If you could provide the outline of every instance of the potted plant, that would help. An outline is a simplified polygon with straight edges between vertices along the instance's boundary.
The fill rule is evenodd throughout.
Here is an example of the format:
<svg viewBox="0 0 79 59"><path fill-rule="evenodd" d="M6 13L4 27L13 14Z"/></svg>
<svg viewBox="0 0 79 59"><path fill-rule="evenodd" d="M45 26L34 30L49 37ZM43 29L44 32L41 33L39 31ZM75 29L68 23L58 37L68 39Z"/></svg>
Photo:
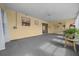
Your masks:
<svg viewBox="0 0 79 59"><path fill-rule="evenodd" d="M79 29L76 29L75 37L78 39L79 39Z"/></svg>
<svg viewBox="0 0 79 59"><path fill-rule="evenodd" d="M72 39L76 38L75 37L76 29L74 28L70 28L68 29L63 33L65 33L65 37Z"/></svg>

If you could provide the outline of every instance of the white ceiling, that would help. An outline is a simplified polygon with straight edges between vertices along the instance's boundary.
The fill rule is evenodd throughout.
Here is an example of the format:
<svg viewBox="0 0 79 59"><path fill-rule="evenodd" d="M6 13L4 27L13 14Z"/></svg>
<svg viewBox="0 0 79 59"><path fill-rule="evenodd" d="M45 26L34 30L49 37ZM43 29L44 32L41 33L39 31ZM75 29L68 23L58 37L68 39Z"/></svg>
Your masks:
<svg viewBox="0 0 79 59"><path fill-rule="evenodd" d="M78 8L79 4L69 3L15 3L17 4L13 3L7 3L4 5L8 6L8 7L20 12L21 12L34 17L40 18L47 21L56 20L60 20L58 19L62 20L60 19L74 18L75 17L77 12L78 12Z"/></svg>

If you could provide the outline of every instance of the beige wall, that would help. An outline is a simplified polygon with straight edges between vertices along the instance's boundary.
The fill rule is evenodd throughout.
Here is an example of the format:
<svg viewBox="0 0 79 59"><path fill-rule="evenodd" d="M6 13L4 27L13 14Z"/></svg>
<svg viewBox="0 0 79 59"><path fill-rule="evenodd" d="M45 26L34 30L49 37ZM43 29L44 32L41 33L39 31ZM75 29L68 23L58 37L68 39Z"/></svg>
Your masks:
<svg viewBox="0 0 79 59"><path fill-rule="evenodd" d="M72 18L68 19L65 19L60 21L58 20L49 22L49 26L48 31L50 33L62 33L60 34L64 33L61 31L64 31L64 29L63 25L65 24L66 25L65 29L68 29L70 24L72 24L74 21L74 19ZM58 24L61 22L63 24Z"/></svg>
<svg viewBox="0 0 79 59"><path fill-rule="evenodd" d="M13 40L21 38L29 37L39 35L43 34L42 33L42 23L48 23L44 21L43 21L40 19L29 16L26 15L21 13L17 12L17 29L12 28L16 25L16 11L10 9L5 7L2 5L1 8L5 9L5 12L6 10L8 20L9 30L11 36L11 40ZM29 26L22 26L21 20L21 16L28 17L31 19L31 25ZM38 25L35 25L34 21L37 20L38 21Z"/></svg>
<svg viewBox="0 0 79 59"><path fill-rule="evenodd" d="M29 16L27 16L21 13L17 13L17 29L13 29L13 28L16 24L15 25L16 21L16 12L12 10L7 10L7 14L8 18L9 28L11 35L12 40L21 38L34 36L39 35L43 34L42 33L42 23L46 23L46 22L36 18ZM31 23L30 24L32 25L28 26L22 26L21 17L21 16L28 17L31 19ZM34 21L36 20L40 23L37 25L35 25Z"/></svg>

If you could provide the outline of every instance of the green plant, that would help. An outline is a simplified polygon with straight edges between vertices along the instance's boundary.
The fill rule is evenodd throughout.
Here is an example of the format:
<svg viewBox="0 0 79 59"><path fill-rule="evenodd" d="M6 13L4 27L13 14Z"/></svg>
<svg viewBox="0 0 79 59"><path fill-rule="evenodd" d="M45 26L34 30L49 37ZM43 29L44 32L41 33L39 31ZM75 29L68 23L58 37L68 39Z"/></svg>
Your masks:
<svg viewBox="0 0 79 59"><path fill-rule="evenodd" d="M79 29L76 29L75 37L79 39Z"/></svg>
<svg viewBox="0 0 79 59"><path fill-rule="evenodd" d="M79 29L76 29L76 33L79 34Z"/></svg>
<svg viewBox="0 0 79 59"><path fill-rule="evenodd" d="M76 32L77 32L76 28L69 28L71 29L67 29L65 32L65 36L69 38L74 38Z"/></svg>
<svg viewBox="0 0 79 59"><path fill-rule="evenodd" d="M64 31L65 37L71 38L75 38L73 37L79 38L79 29L75 28L70 28Z"/></svg>
<svg viewBox="0 0 79 59"><path fill-rule="evenodd" d="M76 32L76 29L74 27L73 29L71 28L72 29L67 29L65 32L65 34L72 34Z"/></svg>

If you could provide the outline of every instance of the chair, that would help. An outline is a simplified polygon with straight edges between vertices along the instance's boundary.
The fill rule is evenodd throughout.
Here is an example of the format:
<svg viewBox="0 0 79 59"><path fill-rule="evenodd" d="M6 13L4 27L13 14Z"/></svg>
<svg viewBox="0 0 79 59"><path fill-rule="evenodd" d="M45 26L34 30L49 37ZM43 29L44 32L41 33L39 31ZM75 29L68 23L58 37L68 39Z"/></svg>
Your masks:
<svg viewBox="0 0 79 59"><path fill-rule="evenodd" d="M73 39L72 39L65 37L65 43L64 47L65 47L70 44L73 46L75 52L77 52L76 46L76 42L79 40Z"/></svg>

